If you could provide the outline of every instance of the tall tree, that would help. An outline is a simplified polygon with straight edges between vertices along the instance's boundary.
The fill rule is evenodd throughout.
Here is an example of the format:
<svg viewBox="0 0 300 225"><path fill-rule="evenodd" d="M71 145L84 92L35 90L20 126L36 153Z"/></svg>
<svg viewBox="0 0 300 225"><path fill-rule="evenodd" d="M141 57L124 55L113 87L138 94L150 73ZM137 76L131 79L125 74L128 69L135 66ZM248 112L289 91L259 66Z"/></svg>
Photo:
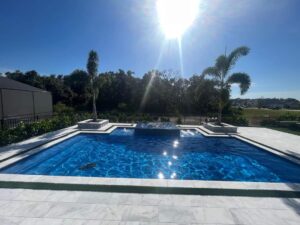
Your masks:
<svg viewBox="0 0 300 225"><path fill-rule="evenodd" d="M98 69L99 59L96 51L91 50L89 53L89 55L87 65L87 70L89 77L91 85L92 94L93 108L93 121L96 122L97 120L96 100L96 96L98 96L98 89L96 80L98 76Z"/></svg>
<svg viewBox="0 0 300 225"><path fill-rule="evenodd" d="M216 82L217 88L219 92L218 120L218 123L221 124L222 118L222 112L224 105L228 102L232 83L233 84L239 84L240 90L242 94L246 93L250 86L251 82L249 75L245 73L240 72L229 75L231 70L241 56L245 56L249 53L250 49L247 47L243 46L238 48L237 48L231 52L228 56L225 54L221 55L217 58L214 66L206 68L202 73L202 77L208 75L213 77Z"/></svg>

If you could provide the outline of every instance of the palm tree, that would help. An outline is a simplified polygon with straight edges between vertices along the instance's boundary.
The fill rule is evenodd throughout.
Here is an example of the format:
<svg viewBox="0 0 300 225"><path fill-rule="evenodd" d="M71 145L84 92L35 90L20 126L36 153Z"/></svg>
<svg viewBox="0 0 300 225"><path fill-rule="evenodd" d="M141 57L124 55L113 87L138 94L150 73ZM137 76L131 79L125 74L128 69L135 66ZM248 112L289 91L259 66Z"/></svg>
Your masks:
<svg viewBox="0 0 300 225"><path fill-rule="evenodd" d="M244 46L237 48L233 51L227 56L226 53L223 55L221 55L217 58L214 66L206 68L202 73L203 78L207 75L212 76L216 83L217 88L219 92L218 116L218 124L222 125L221 124L222 118L222 111L229 98L231 86L233 84L238 84L242 95L247 92L251 84L251 81L249 75L245 73L239 72L229 75L230 71L236 63L238 59L242 56L246 56L250 50L248 47Z"/></svg>
<svg viewBox="0 0 300 225"><path fill-rule="evenodd" d="M93 121L96 122L97 120L96 100L96 98L98 91L96 80L98 75L98 67L99 61L98 56L96 51L91 50L89 53L89 55L87 65L87 70L89 77L91 85L92 94L93 108Z"/></svg>

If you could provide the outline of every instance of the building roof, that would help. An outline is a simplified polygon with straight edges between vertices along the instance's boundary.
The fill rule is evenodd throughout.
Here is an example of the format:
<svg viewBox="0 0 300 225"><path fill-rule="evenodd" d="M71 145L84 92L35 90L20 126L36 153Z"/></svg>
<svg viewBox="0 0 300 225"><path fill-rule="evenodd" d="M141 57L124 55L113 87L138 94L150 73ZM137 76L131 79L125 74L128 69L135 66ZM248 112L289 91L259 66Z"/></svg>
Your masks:
<svg viewBox="0 0 300 225"><path fill-rule="evenodd" d="M34 87L17 81L10 79L6 77L1 77L0 75L0 89L6 89L21 90L25 91L40 92L46 92L45 90Z"/></svg>

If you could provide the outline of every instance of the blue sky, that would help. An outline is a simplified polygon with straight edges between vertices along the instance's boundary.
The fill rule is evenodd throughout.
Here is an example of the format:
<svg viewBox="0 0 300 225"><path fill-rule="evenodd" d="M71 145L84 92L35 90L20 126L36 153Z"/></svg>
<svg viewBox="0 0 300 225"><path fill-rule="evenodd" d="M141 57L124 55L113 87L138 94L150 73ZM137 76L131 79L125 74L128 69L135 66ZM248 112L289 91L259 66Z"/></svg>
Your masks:
<svg viewBox="0 0 300 225"><path fill-rule="evenodd" d="M18 69L22 71L35 70L42 74L68 74L75 69L85 69L86 61L89 50L94 49L100 54L100 71L131 70L135 72L136 76L141 76L146 72L155 68L162 70L170 69L181 72L180 60L177 40L165 40L164 34L160 28L154 0L21 0L0 0L0 72L4 72ZM204 68L213 64L216 57L223 52L226 45L228 51L241 45L246 45L251 48L251 52L248 56L241 59L233 71L248 72L254 84L244 97L293 97L300 100L300 0L202 0L200 6L200 12L195 22L187 31L182 38L182 54L183 76L188 77L194 74L200 74ZM239 97L236 86L232 92L233 97Z"/></svg>

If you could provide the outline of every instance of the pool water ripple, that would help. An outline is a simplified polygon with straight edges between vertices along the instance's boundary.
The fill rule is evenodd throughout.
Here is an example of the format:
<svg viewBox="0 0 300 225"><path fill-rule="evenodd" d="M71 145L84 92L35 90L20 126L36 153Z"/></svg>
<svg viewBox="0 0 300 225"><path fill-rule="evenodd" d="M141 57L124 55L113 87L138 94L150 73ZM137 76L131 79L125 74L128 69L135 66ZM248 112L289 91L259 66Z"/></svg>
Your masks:
<svg viewBox="0 0 300 225"><path fill-rule="evenodd" d="M118 128L110 134L80 134L18 162L1 170L0 173L75 176L102 177L179 179L196 180L250 181L255 182L295 182L300 183L300 166L280 157L234 138L207 138L193 130L181 131L181 137L167 136L135 135L132 129Z"/></svg>

